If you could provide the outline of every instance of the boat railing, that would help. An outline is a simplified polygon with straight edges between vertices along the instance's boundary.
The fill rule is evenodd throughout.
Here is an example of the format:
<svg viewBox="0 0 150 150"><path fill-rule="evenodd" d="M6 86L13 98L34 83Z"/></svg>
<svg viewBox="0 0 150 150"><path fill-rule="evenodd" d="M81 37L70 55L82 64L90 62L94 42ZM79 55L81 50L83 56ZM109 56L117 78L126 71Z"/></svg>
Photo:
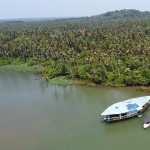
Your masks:
<svg viewBox="0 0 150 150"><path fill-rule="evenodd" d="M105 117L104 120L112 121L115 120L124 119L137 115L135 113L131 113L129 114L128 114L124 116L110 117Z"/></svg>

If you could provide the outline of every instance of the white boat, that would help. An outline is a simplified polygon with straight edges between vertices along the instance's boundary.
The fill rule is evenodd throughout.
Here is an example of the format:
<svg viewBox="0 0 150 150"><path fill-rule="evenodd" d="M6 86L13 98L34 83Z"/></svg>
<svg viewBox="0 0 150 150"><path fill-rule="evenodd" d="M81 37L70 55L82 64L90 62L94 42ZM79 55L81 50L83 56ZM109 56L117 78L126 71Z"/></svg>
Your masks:
<svg viewBox="0 0 150 150"><path fill-rule="evenodd" d="M121 120L129 118L140 115L143 112L150 106L150 96L145 96L141 97L135 98L130 99L120 102L114 104L107 108L101 115L102 119L107 122L109 122Z"/></svg>
<svg viewBox="0 0 150 150"><path fill-rule="evenodd" d="M150 118L145 118L144 121L144 125L143 126L145 130L147 128L150 127Z"/></svg>

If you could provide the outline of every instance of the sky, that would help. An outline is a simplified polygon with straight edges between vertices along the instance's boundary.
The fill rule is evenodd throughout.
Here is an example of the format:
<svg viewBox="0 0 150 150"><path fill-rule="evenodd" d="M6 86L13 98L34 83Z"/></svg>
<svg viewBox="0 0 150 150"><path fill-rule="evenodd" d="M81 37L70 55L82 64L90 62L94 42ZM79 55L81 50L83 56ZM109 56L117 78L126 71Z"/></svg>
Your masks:
<svg viewBox="0 0 150 150"><path fill-rule="evenodd" d="M150 0L0 0L0 19L4 19L23 18L49 18L70 17L89 16L96 15L109 11L124 9L136 9L141 10L150 11Z"/></svg>

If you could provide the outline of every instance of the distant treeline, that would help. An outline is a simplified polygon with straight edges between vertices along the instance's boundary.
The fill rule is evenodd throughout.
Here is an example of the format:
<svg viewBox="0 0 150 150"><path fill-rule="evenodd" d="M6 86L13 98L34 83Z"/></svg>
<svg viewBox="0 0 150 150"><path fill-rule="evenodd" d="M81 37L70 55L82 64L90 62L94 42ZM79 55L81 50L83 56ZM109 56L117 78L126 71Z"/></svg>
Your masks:
<svg viewBox="0 0 150 150"><path fill-rule="evenodd" d="M103 15L84 18L69 19L48 21L24 22L4 22L0 23L0 55L1 59L6 59L8 60L12 58L20 59L33 65L38 63L44 66L43 75L47 78L52 78L60 76L66 76L66 78L88 80L98 84L115 85L125 85L129 86L136 85L150 85L150 12L141 12L133 10L123 10L121 11L107 13Z"/></svg>

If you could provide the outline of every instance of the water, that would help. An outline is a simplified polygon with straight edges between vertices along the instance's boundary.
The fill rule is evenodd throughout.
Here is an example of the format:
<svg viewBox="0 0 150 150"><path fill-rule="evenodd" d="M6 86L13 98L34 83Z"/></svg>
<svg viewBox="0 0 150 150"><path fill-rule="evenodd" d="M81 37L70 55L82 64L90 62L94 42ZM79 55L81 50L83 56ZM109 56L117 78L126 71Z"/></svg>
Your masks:
<svg viewBox="0 0 150 150"><path fill-rule="evenodd" d="M37 80L39 77L29 73L25 73L0 71L0 149L5 150L92 150L90 149L99 150L113 150L111 149L119 150L134 149L139 150L149 148L150 129L145 130L142 128L143 122L143 118L136 118L111 124L108 124L100 122L97 117L96 112L101 112L108 106L115 102L129 98L145 95L150 95L149 93L140 92L133 88L99 88L75 86L66 86L48 85L45 81ZM144 114L150 116L149 110Z"/></svg>

